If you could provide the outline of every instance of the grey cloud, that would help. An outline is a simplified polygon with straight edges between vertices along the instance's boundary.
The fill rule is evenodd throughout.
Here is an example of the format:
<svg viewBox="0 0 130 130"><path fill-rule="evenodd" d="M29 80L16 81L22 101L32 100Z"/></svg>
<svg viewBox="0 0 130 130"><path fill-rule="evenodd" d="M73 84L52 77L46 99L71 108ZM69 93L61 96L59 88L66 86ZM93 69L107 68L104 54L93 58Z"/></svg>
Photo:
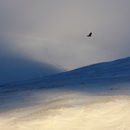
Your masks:
<svg viewBox="0 0 130 130"><path fill-rule="evenodd" d="M130 2L127 0L121 1L123 0L97 0L99 1L91 0L68 0L64 1L58 0L27 0L18 1L16 0L5 0L0 2L0 32L1 38L0 42L1 46L0 53L0 57L3 57L5 55L21 56L35 59L43 62L47 62L51 64L55 63L69 69L72 69L90 64L98 62L112 60L129 56L130 54L129 48L130 36L129 38L130 30L130 26L129 28L130 20L129 16L130 8L129 9ZM87 38L86 36L90 31L94 32L92 38Z"/></svg>

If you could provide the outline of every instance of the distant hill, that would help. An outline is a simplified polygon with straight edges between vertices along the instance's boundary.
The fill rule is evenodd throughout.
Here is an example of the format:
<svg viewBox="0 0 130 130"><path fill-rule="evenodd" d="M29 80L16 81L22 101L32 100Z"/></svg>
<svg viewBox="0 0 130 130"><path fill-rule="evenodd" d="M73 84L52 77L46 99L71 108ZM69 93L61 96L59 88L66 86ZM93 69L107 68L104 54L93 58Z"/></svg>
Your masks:
<svg viewBox="0 0 130 130"><path fill-rule="evenodd" d="M34 61L21 59L0 59L0 84L4 84L13 82L17 82L39 78L50 75L55 74L61 72L61 70L60 69L45 63L39 63Z"/></svg>

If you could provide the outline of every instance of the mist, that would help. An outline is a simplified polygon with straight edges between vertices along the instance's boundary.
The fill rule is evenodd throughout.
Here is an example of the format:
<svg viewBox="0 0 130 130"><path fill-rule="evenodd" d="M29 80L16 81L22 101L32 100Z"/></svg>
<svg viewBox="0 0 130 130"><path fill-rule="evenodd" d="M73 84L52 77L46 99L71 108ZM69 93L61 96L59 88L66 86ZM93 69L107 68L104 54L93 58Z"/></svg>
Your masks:
<svg viewBox="0 0 130 130"><path fill-rule="evenodd" d="M66 70L69 70L84 66L95 63L113 60L121 58L130 56L130 50L129 52L130 45L129 43L130 39L129 35L130 31L130 26L129 28L130 20L129 16L130 8L129 9L130 2L127 0L122 1L120 0L116 0L112 1L102 0L97 1L93 0L90 1L86 0L68 0L64 1L56 0L55 1L51 0L27 0L29 1L24 0L20 1L12 0L5 0L0 2L0 58L18 58L27 59L39 62L44 63L50 64L56 67L63 68ZM91 32L93 32L92 38L87 38L86 35Z"/></svg>

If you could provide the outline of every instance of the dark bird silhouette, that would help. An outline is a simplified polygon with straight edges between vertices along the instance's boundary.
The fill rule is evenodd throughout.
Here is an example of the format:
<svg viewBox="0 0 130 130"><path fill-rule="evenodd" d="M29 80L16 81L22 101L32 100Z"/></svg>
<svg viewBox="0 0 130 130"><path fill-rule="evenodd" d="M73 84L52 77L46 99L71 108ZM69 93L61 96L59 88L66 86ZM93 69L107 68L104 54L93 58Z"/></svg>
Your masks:
<svg viewBox="0 0 130 130"><path fill-rule="evenodd" d="M91 31L89 35L87 35L87 37L91 37L92 36L92 32Z"/></svg>

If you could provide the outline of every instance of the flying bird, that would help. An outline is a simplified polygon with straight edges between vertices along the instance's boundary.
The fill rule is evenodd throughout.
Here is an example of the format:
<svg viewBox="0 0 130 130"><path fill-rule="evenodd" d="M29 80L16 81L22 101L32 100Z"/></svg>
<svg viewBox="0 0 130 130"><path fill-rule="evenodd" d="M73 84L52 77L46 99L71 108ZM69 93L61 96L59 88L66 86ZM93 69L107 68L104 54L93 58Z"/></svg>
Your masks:
<svg viewBox="0 0 130 130"><path fill-rule="evenodd" d="M87 35L87 37L91 37L92 36L92 32L91 31L89 35Z"/></svg>

